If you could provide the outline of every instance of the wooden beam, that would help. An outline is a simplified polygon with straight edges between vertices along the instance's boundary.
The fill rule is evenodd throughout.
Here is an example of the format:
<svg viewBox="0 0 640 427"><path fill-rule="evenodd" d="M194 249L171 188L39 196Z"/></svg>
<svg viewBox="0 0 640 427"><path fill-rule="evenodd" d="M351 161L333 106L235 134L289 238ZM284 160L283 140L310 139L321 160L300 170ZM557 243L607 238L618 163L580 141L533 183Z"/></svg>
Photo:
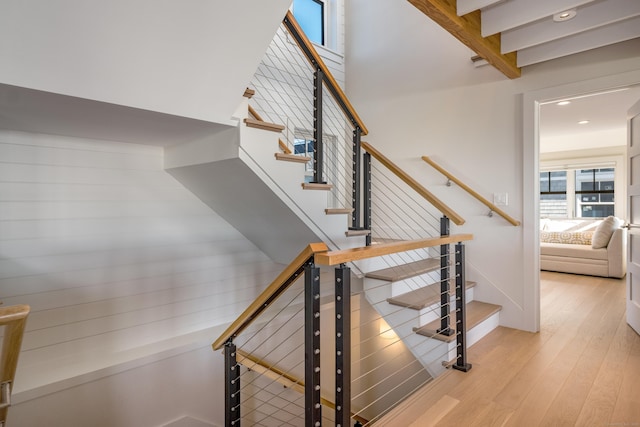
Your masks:
<svg viewBox="0 0 640 427"><path fill-rule="evenodd" d="M517 64L517 54L513 52L506 54L502 54L500 49L501 35L497 34L484 38L481 34L481 12L477 10L462 16L457 16L456 0L407 0L413 5L429 17L439 25L483 58L509 78L513 79L521 76L521 71Z"/></svg>

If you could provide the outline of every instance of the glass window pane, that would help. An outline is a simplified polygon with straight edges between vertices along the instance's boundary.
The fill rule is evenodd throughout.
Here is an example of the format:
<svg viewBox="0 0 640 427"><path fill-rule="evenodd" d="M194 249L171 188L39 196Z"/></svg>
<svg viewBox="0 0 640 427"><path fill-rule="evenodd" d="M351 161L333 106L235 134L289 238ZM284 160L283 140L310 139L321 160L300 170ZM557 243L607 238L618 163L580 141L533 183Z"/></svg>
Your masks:
<svg viewBox="0 0 640 427"><path fill-rule="evenodd" d="M550 191L549 180L549 173L547 172L540 172L540 191L541 193Z"/></svg>
<svg viewBox="0 0 640 427"><path fill-rule="evenodd" d="M601 169L584 169L575 171L576 181L576 190L581 193L576 195L576 211L579 216L584 217L597 217L602 218L610 215L614 215L614 176L615 172L614 168L603 168Z"/></svg>
<svg viewBox="0 0 640 427"><path fill-rule="evenodd" d="M567 171L552 171L550 174L551 178L550 187L550 192L566 192L567 186Z"/></svg>
<svg viewBox="0 0 640 427"><path fill-rule="evenodd" d="M317 0L294 0L293 5L293 13L300 26L310 41L320 45L324 45L324 2Z"/></svg>

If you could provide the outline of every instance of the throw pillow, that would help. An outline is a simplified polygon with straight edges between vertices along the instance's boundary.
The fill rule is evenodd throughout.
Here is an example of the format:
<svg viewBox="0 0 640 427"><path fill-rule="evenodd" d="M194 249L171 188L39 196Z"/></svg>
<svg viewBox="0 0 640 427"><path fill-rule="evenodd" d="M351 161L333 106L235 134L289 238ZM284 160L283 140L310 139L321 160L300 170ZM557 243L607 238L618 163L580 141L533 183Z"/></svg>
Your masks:
<svg viewBox="0 0 640 427"><path fill-rule="evenodd" d="M596 249L600 248L604 248L608 246L609 241L613 233L620 225L619 220L613 216L609 216L599 224L594 233L592 239L592 248Z"/></svg>

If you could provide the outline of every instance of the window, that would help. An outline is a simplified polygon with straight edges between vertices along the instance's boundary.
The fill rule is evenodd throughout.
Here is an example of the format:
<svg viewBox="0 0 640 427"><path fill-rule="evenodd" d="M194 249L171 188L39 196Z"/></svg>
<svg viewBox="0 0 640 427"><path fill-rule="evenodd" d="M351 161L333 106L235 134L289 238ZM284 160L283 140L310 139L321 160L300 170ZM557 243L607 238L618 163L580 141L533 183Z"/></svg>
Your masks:
<svg viewBox="0 0 640 427"><path fill-rule="evenodd" d="M576 211L580 217L606 217L614 214L614 168L604 168L602 169L584 169L575 171L576 177Z"/></svg>
<svg viewBox="0 0 640 427"><path fill-rule="evenodd" d="M569 217L567 199L567 171L550 171L540 173L540 213L542 217Z"/></svg>
<svg viewBox="0 0 640 427"><path fill-rule="evenodd" d="M296 19L309 40L319 45L325 45L325 29L326 25L325 4L324 0L293 0L293 13Z"/></svg>
<svg viewBox="0 0 640 427"><path fill-rule="evenodd" d="M575 169L540 172L540 217L596 217L601 218L614 215L615 207L614 190L615 168L601 168L597 169Z"/></svg>

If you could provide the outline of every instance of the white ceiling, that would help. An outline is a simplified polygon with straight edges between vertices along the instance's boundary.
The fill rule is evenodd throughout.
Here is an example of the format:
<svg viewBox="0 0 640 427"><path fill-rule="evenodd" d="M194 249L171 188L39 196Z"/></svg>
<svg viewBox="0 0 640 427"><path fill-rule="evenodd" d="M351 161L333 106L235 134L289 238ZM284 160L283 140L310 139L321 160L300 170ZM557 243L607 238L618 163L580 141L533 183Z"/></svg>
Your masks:
<svg viewBox="0 0 640 427"><path fill-rule="evenodd" d="M640 86L624 88L618 88L608 92L589 94L567 99L571 104L560 106L556 104L559 100L541 105L540 110L540 152L551 152L581 150L626 145L626 128L627 112L632 105L640 100ZM583 120L589 120L588 124L577 124Z"/></svg>
<svg viewBox="0 0 640 427"><path fill-rule="evenodd" d="M457 13L461 16L477 10L481 10L481 34L485 37L501 33L501 54L517 51L517 65L521 67L640 37L640 1L636 0L457 0ZM576 13L572 19L560 22L554 22L553 15L571 9Z"/></svg>

